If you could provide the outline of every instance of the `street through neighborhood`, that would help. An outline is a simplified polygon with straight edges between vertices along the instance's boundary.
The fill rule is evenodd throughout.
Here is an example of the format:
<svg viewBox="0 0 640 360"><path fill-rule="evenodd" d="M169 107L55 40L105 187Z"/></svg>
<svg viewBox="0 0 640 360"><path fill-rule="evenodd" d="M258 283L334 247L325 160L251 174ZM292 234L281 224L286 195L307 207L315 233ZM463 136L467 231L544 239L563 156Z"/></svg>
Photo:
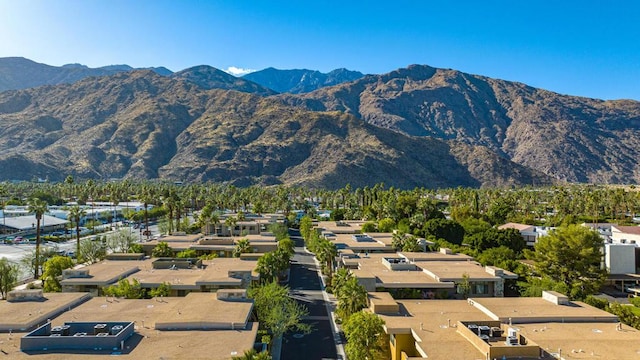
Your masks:
<svg viewBox="0 0 640 360"><path fill-rule="evenodd" d="M292 297L308 308L309 314L304 321L312 326L311 334L287 333L283 338L281 360L291 360L303 358L307 360L324 359L339 359L334 338L329 315L323 294L322 285L313 255L305 251L303 240L297 231L289 233L296 246L295 254L292 260L289 284Z"/></svg>

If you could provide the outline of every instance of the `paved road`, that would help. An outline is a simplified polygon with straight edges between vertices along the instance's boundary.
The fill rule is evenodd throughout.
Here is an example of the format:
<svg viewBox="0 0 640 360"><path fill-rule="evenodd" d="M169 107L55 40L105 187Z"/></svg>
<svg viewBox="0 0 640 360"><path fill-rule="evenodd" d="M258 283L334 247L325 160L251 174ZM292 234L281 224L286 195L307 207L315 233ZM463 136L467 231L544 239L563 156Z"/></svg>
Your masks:
<svg viewBox="0 0 640 360"><path fill-rule="evenodd" d="M297 233L292 233L291 239L296 243L295 254L292 261L289 285L291 289L291 296L308 308L309 315L304 322L312 325L312 332L307 335L291 333L287 333L283 338L281 360L294 360L303 359L307 360L322 359L338 359L334 337L323 296L322 287L313 256L305 252L303 247L304 243Z"/></svg>

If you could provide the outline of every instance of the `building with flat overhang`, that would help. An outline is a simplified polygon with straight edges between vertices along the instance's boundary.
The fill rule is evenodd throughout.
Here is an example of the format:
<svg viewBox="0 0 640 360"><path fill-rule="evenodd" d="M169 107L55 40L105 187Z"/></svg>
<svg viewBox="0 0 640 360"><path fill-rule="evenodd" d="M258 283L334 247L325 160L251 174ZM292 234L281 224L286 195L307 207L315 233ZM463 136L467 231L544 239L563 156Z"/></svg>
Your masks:
<svg viewBox="0 0 640 360"><path fill-rule="evenodd" d="M154 248L161 242L166 242L175 254L182 251L189 250L195 250L197 256L211 254L215 254L220 257L231 257L238 241L242 239L247 239L254 253L265 253L277 249L277 242L275 236L271 233L266 232L264 233L252 234L239 237L223 236L204 236L200 234L196 235L181 235L165 236L155 240L141 243L143 250L147 255L151 255Z"/></svg>
<svg viewBox="0 0 640 360"><path fill-rule="evenodd" d="M258 234L263 231L266 231L269 224L271 223L269 219L246 219L242 221L236 220L232 227L225 223L225 218L230 216L229 215L221 217L219 224L218 222L215 226L213 233L217 234L221 236L241 236L245 235Z"/></svg>
<svg viewBox="0 0 640 360"><path fill-rule="evenodd" d="M157 259L150 262L145 262L140 271L131 275L128 279L136 279L143 289L155 289L165 282L171 286L171 296L184 296L192 292L214 292L220 289L247 289L252 282L259 280L259 275L255 270L258 262L254 260L235 258L215 258L217 259L201 261L201 266L179 266L186 259ZM165 263L160 266L159 261Z"/></svg>
<svg viewBox="0 0 640 360"><path fill-rule="evenodd" d="M393 294L403 293L407 291L416 291L420 292L420 297L435 297L436 295L444 297L448 297L455 292L455 284L452 282L441 282L425 273L419 267L403 258L392 254L375 253L348 259L342 258L343 266L349 268L360 284L368 291L387 291Z"/></svg>
<svg viewBox="0 0 640 360"><path fill-rule="evenodd" d="M399 252L398 254L403 257L411 261L411 262L420 263L428 261L458 261L456 262L474 261L474 258L468 255L460 253L453 253L450 249L441 247L439 251L423 252Z"/></svg>
<svg viewBox="0 0 640 360"><path fill-rule="evenodd" d="M346 256L342 256L340 265L350 270L367 291L388 291L397 297L428 298L447 298L469 296L477 296L499 297L504 296L504 280L509 279L517 279L517 275L496 267L484 267L467 257L446 253L447 249L442 249L442 252L432 253L415 253L415 257L419 261L414 261L413 253L374 253Z"/></svg>
<svg viewBox="0 0 640 360"><path fill-rule="evenodd" d="M239 293L236 289L235 293L223 292L216 294L192 293L185 297L156 299L130 299L94 298L52 320L48 331L66 326L83 326L119 323L129 323L133 325L133 334L120 344L117 349L100 347L96 341L93 348L78 348L72 344L56 350L32 349L27 352L20 352L21 337L16 335L1 347L9 358L16 359L38 358L55 359L102 359L109 354L132 359L176 359L180 358L199 359L230 359L253 347L257 334L258 324L250 321L253 302L247 300L245 291ZM88 343L99 335L93 333L94 328L87 327L85 336L77 336L77 340ZM75 334L70 334L64 342L73 343ZM101 335L106 338L110 335Z"/></svg>
<svg viewBox="0 0 640 360"><path fill-rule="evenodd" d="M171 296L184 296L191 292L214 292L220 289L247 289L252 281L257 281L259 276L255 269L258 261L252 259L232 258L218 258L211 260L168 258L153 258L144 260L132 261L123 260L113 261L104 261L77 269L68 269L63 271L62 290L66 292L90 292L95 296L103 293L101 288L116 284L120 279L137 280L143 289L153 289L168 283L171 287Z"/></svg>
<svg viewBox="0 0 640 360"><path fill-rule="evenodd" d="M395 250L392 248L391 243L392 239L389 233L368 233L366 234L336 234L333 236L325 236L325 238L335 244L337 249L341 252L348 250L348 253L391 253L395 253Z"/></svg>
<svg viewBox="0 0 640 360"><path fill-rule="evenodd" d="M145 261L123 260L113 261L107 260L97 263L95 263L85 267L63 270L62 275L62 279L60 282L63 292L86 292L90 293L94 296L98 296L101 292L101 288L112 285L134 273L140 270Z"/></svg>
<svg viewBox="0 0 640 360"><path fill-rule="evenodd" d="M325 231L330 232L337 235L340 234L357 234L361 233L362 226L366 221L350 220L344 220L342 221L321 221L314 224L314 228L321 232Z"/></svg>
<svg viewBox="0 0 640 360"><path fill-rule="evenodd" d="M48 319L54 318L61 313L82 303L90 299L89 294L53 293L49 293L43 294L42 290L33 289L35 290L14 290L9 293L6 301L0 301L0 332L23 332L31 330L37 326L46 323Z"/></svg>
<svg viewBox="0 0 640 360"><path fill-rule="evenodd" d="M155 240L147 241L140 244L145 254L150 255L155 247L161 242L166 242L173 251L175 253L190 249L191 245L197 244L198 240L204 236L201 234L180 234L178 235L166 235L159 238Z"/></svg>
<svg viewBox="0 0 640 360"><path fill-rule="evenodd" d="M563 295L545 291L543 298L471 298L467 300L397 300L397 312L386 298L386 307L374 310L385 322L385 330L390 336L392 359L500 359L504 358L511 359L578 359L593 358L624 359L637 357L636 348L630 345L640 341L640 332L627 326L620 327L616 316L583 303L568 301Z"/></svg>

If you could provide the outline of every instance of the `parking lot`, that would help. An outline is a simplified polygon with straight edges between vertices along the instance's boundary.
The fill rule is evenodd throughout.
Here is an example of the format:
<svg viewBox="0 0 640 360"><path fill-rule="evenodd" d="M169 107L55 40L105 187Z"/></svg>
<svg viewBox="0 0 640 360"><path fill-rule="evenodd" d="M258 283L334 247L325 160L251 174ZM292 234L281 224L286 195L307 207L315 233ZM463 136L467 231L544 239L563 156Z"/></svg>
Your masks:
<svg viewBox="0 0 640 360"><path fill-rule="evenodd" d="M17 244L5 244L0 241L0 258L6 258L13 263L20 264L20 260L27 255L35 250L35 242L31 239L33 241L27 241ZM76 250L76 238L72 238L66 241L56 243L43 241L41 246L55 249L57 251L68 253L74 253ZM28 270L21 266L19 280L22 281L28 279L31 275ZM131 226L130 231L138 238L142 238L142 235L138 235L139 230L135 230ZM157 226L150 226L149 230L153 233L157 233ZM111 228L111 224L103 225L105 227ZM127 229L130 227L120 227L120 229ZM110 231L103 233L101 235L109 233Z"/></svg>

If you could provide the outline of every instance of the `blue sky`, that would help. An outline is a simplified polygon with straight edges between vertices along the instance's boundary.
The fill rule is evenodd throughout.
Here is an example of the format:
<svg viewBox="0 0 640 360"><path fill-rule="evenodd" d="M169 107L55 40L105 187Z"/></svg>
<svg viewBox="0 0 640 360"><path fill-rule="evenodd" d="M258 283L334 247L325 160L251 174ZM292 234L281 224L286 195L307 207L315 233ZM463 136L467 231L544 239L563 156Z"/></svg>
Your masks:
<svg viewBox="0 0 640 360"><path fill-rule="evenodd" d="M412 64L424 64L525 83L561 93L607 99L627 98L640 100L640 1L516 1L431 1L427 0L361 1L271 1L215 0L210 1L118 0L0 0L0 57L21 56L43 63L59 66L68 63L80 63L93 67L124 63L136 67L165 66L174 71L203 63L219 68L263 69L270 66L282 69L305 68L326 71L341 67L368 73L384 73Z"/></svg>

